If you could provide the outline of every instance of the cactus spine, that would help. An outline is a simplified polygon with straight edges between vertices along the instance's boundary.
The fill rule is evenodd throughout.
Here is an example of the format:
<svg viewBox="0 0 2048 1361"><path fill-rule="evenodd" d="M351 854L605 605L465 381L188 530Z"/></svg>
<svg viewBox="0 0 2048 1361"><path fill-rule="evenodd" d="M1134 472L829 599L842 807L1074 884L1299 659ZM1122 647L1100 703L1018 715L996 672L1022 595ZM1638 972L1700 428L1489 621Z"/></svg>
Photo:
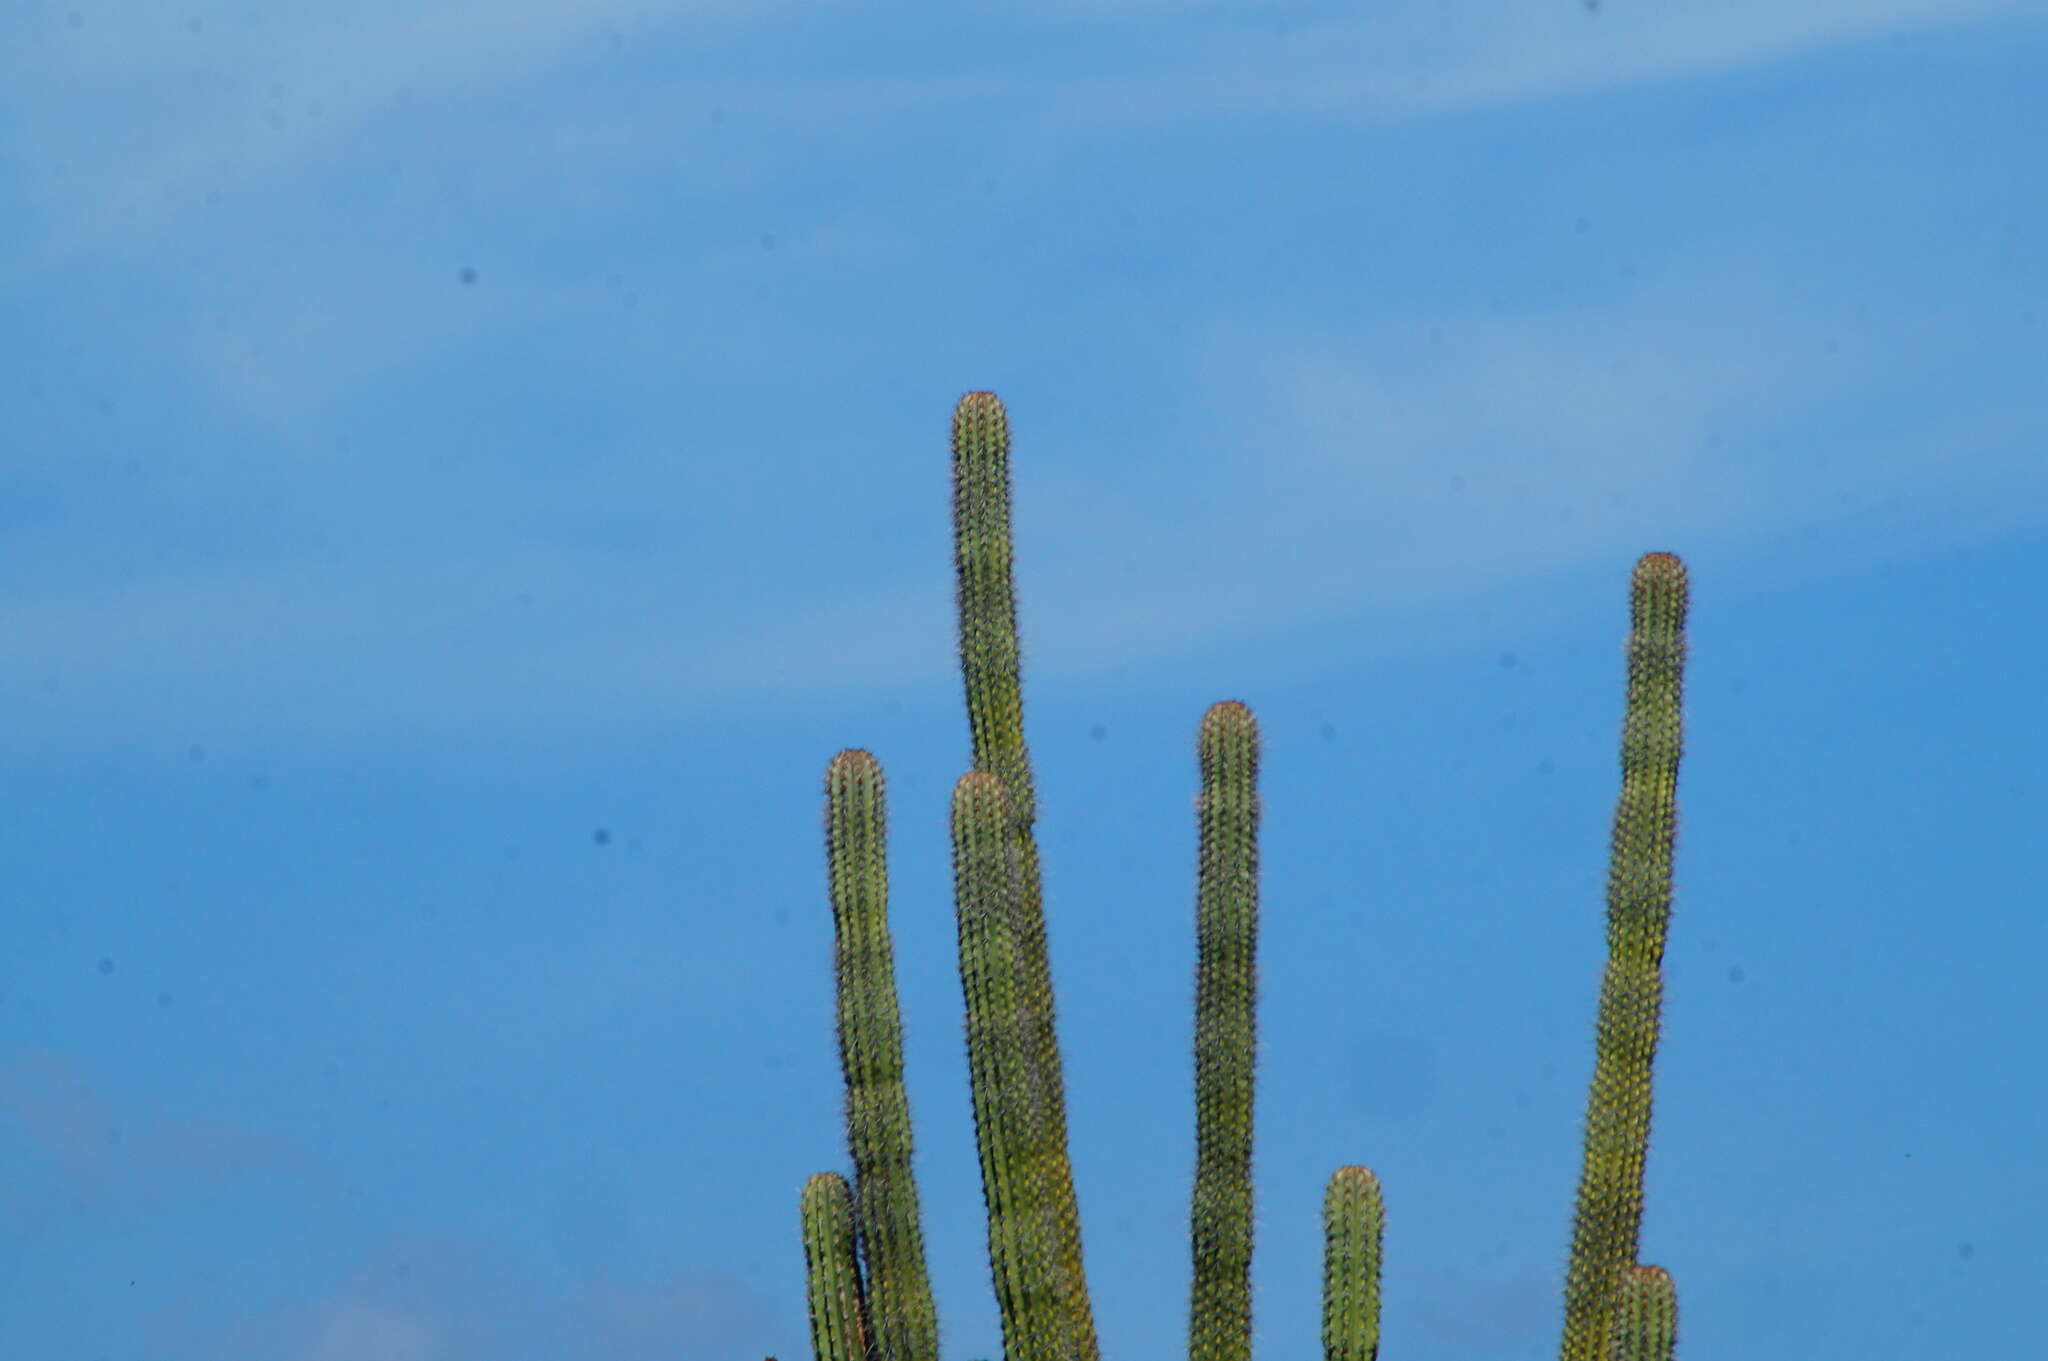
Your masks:
<svg viewBox="0 0 2048 1361"><path fill-rule="evenodd" d="M971 1094L983 1183L992 1281L1001 1316L1005 1361L1100 1361L1082 1258L1033 823L1036 803L1024 737L1010 529L1008 417L994 393L970 392L955 407L952 437L960 654L972 743L972 768L954 786L950 827ZM1608 934L1582 1174L1567 1279L1563 1361L1671 1361L1677 1308L1669 1274L1636 1261L1671 873L1686 598L1684 570L1675 555L1648 553L1634 572L1621 800L1615 817ZM825 836L835 936L839 1039L854 1185L832 1171L810 1177L799 1204L815 1361L938 1361L937 1321L924 1260L887 910L886 807L881 766L867 750L846 749L827 764ZM1250 708L1228 700L1211 706L1198 727L1196 1080L1197 1156L1191 1211L1190 1361L1249 1361L1260 735ZM1377 1361L1384 1206L1377 1176L1356 1165L1339 1168L1326 1183L1322 1337L1326 1361Z"/></svg>

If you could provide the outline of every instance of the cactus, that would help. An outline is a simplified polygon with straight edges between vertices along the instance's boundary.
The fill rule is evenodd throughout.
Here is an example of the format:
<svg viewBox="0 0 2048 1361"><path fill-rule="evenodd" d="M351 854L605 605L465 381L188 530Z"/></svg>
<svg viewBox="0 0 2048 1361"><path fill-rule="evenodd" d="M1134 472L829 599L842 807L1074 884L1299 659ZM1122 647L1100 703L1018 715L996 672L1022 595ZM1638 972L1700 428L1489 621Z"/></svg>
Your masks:
<svg viewBox="0 0 2048 1361"><path fill-rule="evenodd" d="M1612 1340L1618 1308L1634 1308L1638 1289L1670 1302L1669 1276L1656 1289L1630 1280L1630 1272L1648 1270L1636 1262L1662 989L1661 967L1670 908L1677 777L1682 745L1682 680L1687 590L1683 564L1671 553L1650 553L1640 559L1633 575L1622 747L1622 789L1614 820L1608 892L1608 951L1598 1005L1595 1064L1588 1101L1583 1165L1566 1279L1562 1361L1669 1356L1668 1340L1659 1352L1648 1339L1670 1337L1675 1303L1667 1303L1664 1328L1630 1327L1633 1350L1615 1353Z"/></svg>
<svg viewBox="0 0 2048 1361"><path fill-rule="evenodd" d="M1007 1361L1100 1361L1082 1256L1033 824L1036 804L1024 737L1011 549L1008 417L994 393L972 392L956 405L952 433L960 653L972 742L971 768L953 789L951 824L960 974L992 1279ZM1609 960L1601 987L1582 1171L1566 1278L1562 1361L1672 1361L1677 1309L1670 1275L1636 1261L1671 878L1687 594L1683 565L1669 553L1641 557L1632 581L1622 792L1615 817L1608 911ZM937 1319L924 1259L887 910L886 803L882 766L869 751L848 748L826 766L825 829L852 1186L836 1171L811 1176L799 1203L815 1361L939 1361ZM1258 860L1258 724L1245 704L1212 704L1198 726L1196 1079L1197 1159L1191 1206L1190 1361L1249 1361ZM1377 1361L1383 1199L1376 1175L1356 1165L1339 1168L1327 1181L1322 1338L1326 1361Z"/></svg>

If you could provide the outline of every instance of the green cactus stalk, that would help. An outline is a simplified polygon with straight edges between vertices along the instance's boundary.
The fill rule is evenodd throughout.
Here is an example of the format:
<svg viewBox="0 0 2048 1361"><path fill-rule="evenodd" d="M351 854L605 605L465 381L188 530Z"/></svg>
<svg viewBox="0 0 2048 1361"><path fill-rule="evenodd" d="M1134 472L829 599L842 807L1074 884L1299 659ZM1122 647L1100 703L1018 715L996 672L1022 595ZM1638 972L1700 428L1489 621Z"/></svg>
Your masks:
<svg viewBox="0 0 2048 1361"><path fill-rule="evenodd" d="M1677 1306L1674 1283L1668 1273L1656 1266L1634 1266L1624 1273L1618 1295L1609 1355L1617 1361L1672 1361L1675 1350Z"/></svg>
<svg viewBox="0 0 2048 1361"><path fill-rule="evenodd" d="M1376 1361L1379 1346L1380 1260L1384 1221L1384 1203L1378 1178L1363 1166L1345 1166L1333 1173L1326 1186L1323 1216L1325 1242L1322 1340L1326 1361Z"/></svg>
<svg viewBox="0 0 2048 1361"><path fill-rule="evenodd" d="M954 787L950 827L970 1088L1005 1361L1100 1361L1083 1265L1035 837L1035 796L1022 725L1021 665L1012 577L1008 417L994 393L974 392L955 407L952 435L960 652L972 744L971 768ZM1567 1276L1562 1361L1672 1361L1677 1306L1669 1274L1636 1261L1671 873L1686 598L1683 566L1669 553L1641 558L1633 582L1622 796L1616 813L1609 895L1609 962L1602 986L1582 1176ZM839 1040L854 1183L828 1171L808 1180L799 1206L815 1361L938 1361L938 1331L923 1251L887 910L886 813L882 767L868 751L848 748L826 767L826 848L835 937ZM1227 700L1206 711L1197 734L1196 1174L1191 1203L1190 1361L1249 1361L1260 745L1250 708ZM1378 1361L1384 1204L1376 1175L1356 1164L1337 1169L1325 1188L1322 1338L1326 1361Z"/></svg>
<svg viewBox="0 0 2048 1361"><path fill-rule="evenodd" d="M829 890L834 914L840 1055L846 1091L846 1127L854 1167L855 1241L867 1272L864 1289L856 1292L866 1317L856 1335L875 1355L905 1361L938 1361L936 1312L925 1267L917 1193L912 1171L911 1120L903 1073L902 1027L893 974L893 948L887 920L886 803L882 768L871 754L858 749L840 752L827 767L826 830ZM825 1227L813 1223L828 1201L820 1190L817 1211L808 1192L803 1205L806 1243L824 1238ZM852 1360L842 1341L820 1355Z"/></svg>
<svg viewBox="0 0 2048 1361"><path fill-rule="evenodd" d="M1020 1003L1029 1017L1022 1042L1043 1103L1044 1165L1039 1174L1052 1222L1046 1227L1060 1280L1070 1283L1047 1304L1065 1315L1057 1331L1076 1349L1059 1354L1059 1361L1097 1361L1100 1351L1085 1285L1078 1210L1069 1162L1062 1064L1058 1044L1037 849L1032 828L1035 818L1034 785L1022 727L1021 650L1017 629L1010 526L1009 430L1006 412L994 392L967 393L956 406L951 435L960 656L972 745L972 771L993 774L1004 793L1016 864L1016 918ZM1005 1337L1013 1325L1005 1311Z"/></svg>
<svg viewBox="0 0 2048 1361"><path fill-rule="evenodd" d="M805 1185L801 1210L814 1355L821 1357L860 1357L868 1354L867 1317L860 1274L851 1189L839 1174L830 1172L813 1175Z"/></svg>
<svg viewBox="0 0 2048 1361"><path fill-rule="evenodd" d="M1670 553L1650 553L1640 559L1633 575L1625 709L1621 747L1622 789L1614 817L1608 893L1607 960L1599 999L1594 1072L1589 1091L1583 1161L1566 1282L1562 1361L1607 1361L1615 1311L1628 1271L1636 1266L1662 990L1661 967L1671 903L1677 778L1682 746L1682 683L1687 583L1682 563Z"/></svg>
<svg viewBox="0 0 2048 1361"><path fill-rule="evenodd" d="M1056 1139L1050 1074L1040 1062L1041 1014L1026 982L1022 879L1012 810L999 778L988 772L969 772L956 784L952 816L960 965L966 1011L971 1090L988 1217L988 1247L1008 1355L1035 1358L1076 1357L1093 1342L1078 1330L1086 1315L1085 1282L1066 1267L1067 1227L1059 1211L1062 1189L1071 1197L1064 1142Z"/></svg>
<svg viewBox="0 0 2048 1361"><path fill-rule="evenodd" d="M1228 700L1212 706L1205 715L1197 740L1202 789L1198 797L1197 979L1195 1041L1197 1152L1191 1220L1193 1259L1189 1340L1189 1361L1249 1361L1251 1326L1252 1184L1257 920L1258 728L1249 708Z"/></svg>

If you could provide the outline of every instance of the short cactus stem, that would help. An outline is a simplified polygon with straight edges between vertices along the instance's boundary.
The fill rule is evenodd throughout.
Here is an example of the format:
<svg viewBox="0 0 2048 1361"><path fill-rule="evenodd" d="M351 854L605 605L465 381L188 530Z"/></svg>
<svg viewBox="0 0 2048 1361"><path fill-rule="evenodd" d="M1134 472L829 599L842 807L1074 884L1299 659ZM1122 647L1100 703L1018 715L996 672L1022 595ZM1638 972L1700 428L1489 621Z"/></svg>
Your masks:
<svg viewBox="0 0 2048 1361"><path fill-rule="evenodd" d="M1323 1213L1325 1247L1322 1340L1325 1361L1377 1361L1380 1337L1380 1262L1385 1213L1380 1183L1370 1169L1346 1165L1332 1174L1327 1183Z"/></svg>

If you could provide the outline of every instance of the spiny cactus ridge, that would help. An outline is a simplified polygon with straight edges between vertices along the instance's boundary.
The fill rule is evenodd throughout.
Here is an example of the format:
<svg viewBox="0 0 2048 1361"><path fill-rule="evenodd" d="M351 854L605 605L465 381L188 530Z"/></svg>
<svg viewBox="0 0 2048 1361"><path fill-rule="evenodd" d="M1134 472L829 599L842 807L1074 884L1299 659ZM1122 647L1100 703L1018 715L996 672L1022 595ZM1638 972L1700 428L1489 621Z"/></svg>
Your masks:
<svg viewBox="0 0 2048 1361"><path fill-rule="evenodd" d="M966 1039L993 1283L1006 1361L1100 1361L1084 1270L1035 840L1035 796L1024 736L1011 540L1008 420L995 393L971 392L956 405L952 433L959 646L972 744L971 768L953 788L950 828ZM1567 1270L1561 1361L1673 1361L1676 1295L1668 1272L1636 1262L1671 881L1687 591L1679 558L1654 552L1639 559L1632 584L1621 798L1615 816L1608 901L1608 963L1601 986L1582 1169ZM844 749L827 764L824 833L834 924L838 1030L853 1184L834 1171L811 1176L799 1203L815 1361L939 1361L937 1317L925 1263L887 905L885 784L880 763L867 750ZM1250 708L1231 700L1210 706L1197 731L1196 1173L1191 1204L1190 1361L1250 1361L1254 1069L1258 906L1259 730ZM1377 1361L1384 1206L1378 1177L1361 1165L1333 1172L1324 1191L1324 1361Z"/></svg>

